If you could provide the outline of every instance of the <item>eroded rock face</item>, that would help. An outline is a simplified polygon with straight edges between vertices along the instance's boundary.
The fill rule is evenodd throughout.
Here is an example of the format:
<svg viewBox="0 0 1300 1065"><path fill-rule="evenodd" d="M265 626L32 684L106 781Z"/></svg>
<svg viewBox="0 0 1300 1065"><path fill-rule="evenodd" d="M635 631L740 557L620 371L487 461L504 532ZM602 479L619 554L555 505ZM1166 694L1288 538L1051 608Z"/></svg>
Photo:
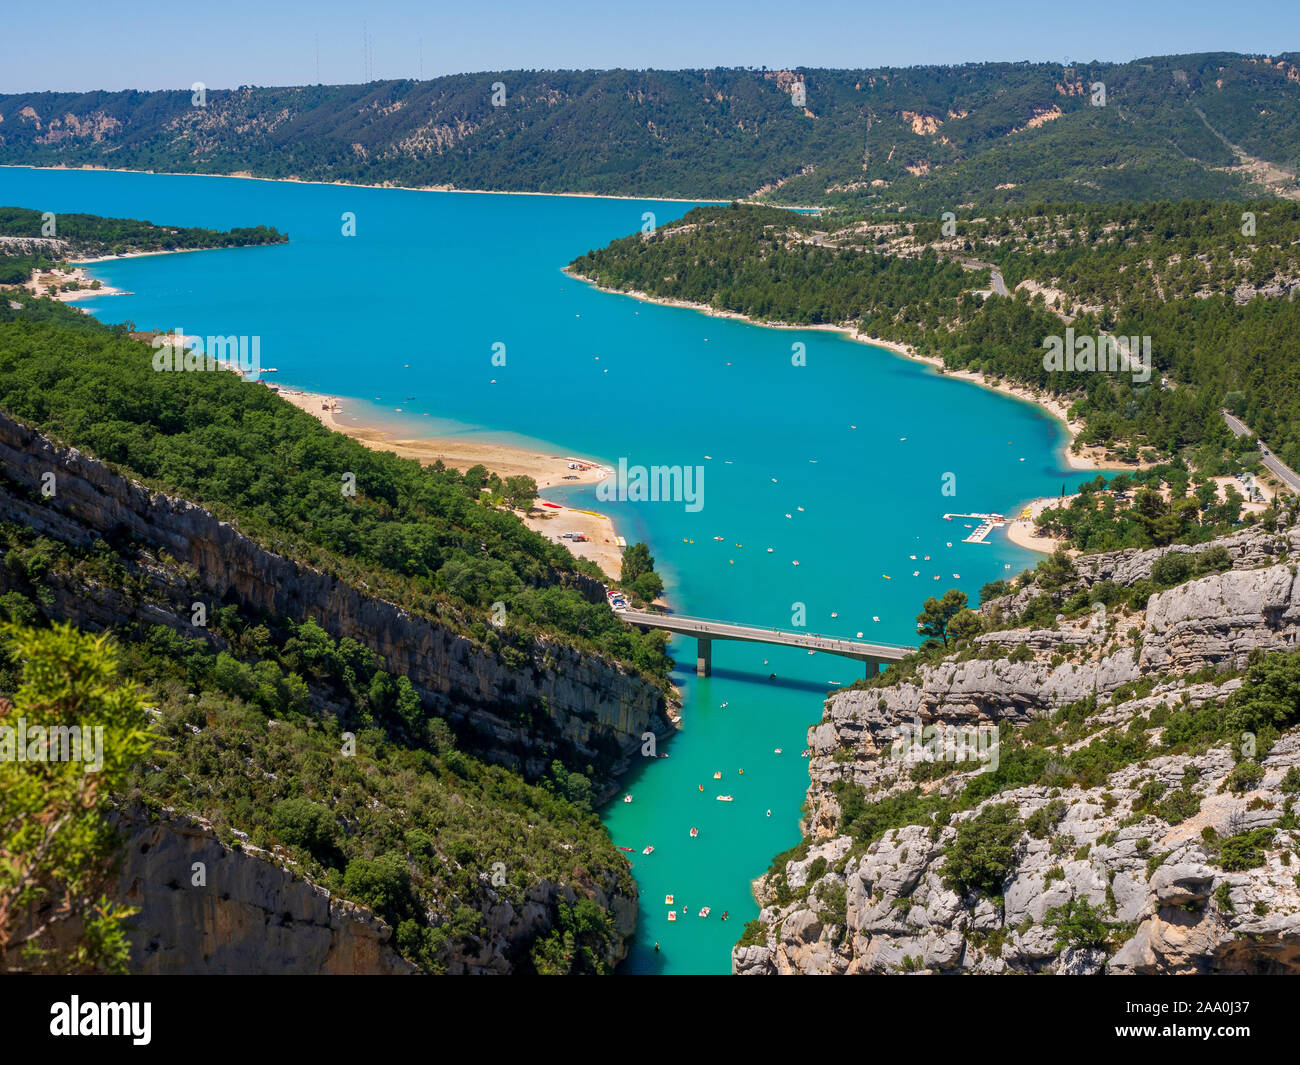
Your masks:
<svg viewBox="0 0 1300 1065"><path fill-rule="evenodd" d="M1193 581L1152 596L1147 606L1142 653L1143 666L1148 671L1185 673L1207 664L1241 669L1252 650L1277 651L1295 649L1300 628L1300 578L1292 565L1275 565L1253 570L1234 570Z"/></svg>
<svg viewBox="0 0 1300 1065"><path fill-rule="evenodd" d="M832 789L840 781L863 789L868 804L918 787L895 744L901 725L1022 726L1094 697L1089 733L1061 754L1108 735L1123 736L1134 720L1181 706L1217 706L1242 684L1239 678L1190 681L1203 667L1239 672L1252 651L1291 651L1300 640L1300 583L1289 557L1300 548L1300 529L1271 533L1248 530L1225 539L1234 567L1150 596L1145 614L1126 615L1107 627L1087 617L1050 630L1008 629L979 636L975 653L1004 655L1016 648L1018 659L952 656L895 685L834 693L810 736L807 854L755 883L764 940L733 951L733 972L745 974L896 972L1050 972L1055 973L1300 972L1300 835L1283 776L1300 762L1300 729L1290 729L1260 761L1265 775L1255 788L1236 795L1224 785L1236 762L1227 745L1193 755L1152 752L1090 788L1029 786L1003 791L939 823L903 825L864 847L846 833L840 799ZM944 864L959 822L1000 803L1011 803L1024 823L1037 816L1037 832L1022 831L998 898L955 892ZM1080 587L1105 579L1126 585L1150 576L1151 564L1171 548L1079 558ZM1225 871L1210 842L1258 828L1274 829L1258 867ZM1111 927L1107 947L1062 937L1063 910L1084 902ZM974 777L978 765L922 780L923 793L955 795ZM1164 796L1186 789L1197 807L1190 815L1162 817L1149 798L1162 788ZM1009 616L1008 606L1033 594L1019 591L998 606ZM820 856L821 877L809 884L810 867Z"/></svg>
<svg viewBox="0 0 1300 1065"><path fill-rule="evenodd" d="M582 655L560 644L539 641L525 667L509 669L496 655L436 620L409 611L343 581L269 551L202 508L132 483L74 449L65 449L0 413L0 463L7 477L33 491L30 499L0 487L0 507L6 517L63 541L84 546L100 536L123 537L170 556L187 569L188 582L157 570L142 575L150 587L146 597L130 600L112 588L56 588L58 614L89 630L124 623L163 624L191 634L190 613L194 599L215 603L235 601L248 610L317 621L334 638L352 637L384 658L389 671L407 676L419 691L453 719L468 722L481 738L487 756L534 776L547 769L559 745L569 745L578 762L598 759L597 743L611 739L627 755L639 748L646 731L666 736L672 729L662 691L606 659ZM548 721L547 736L520 722L519 708ZM42 474L55 473L55 496L41 499ZM604 594L587 587L583 594Z"/></svg>
<svg viewBox="0 0 1300 1065"><path fill-rule="evenodd" d="M140 910L129 922L130 972L160 975L338 974L389 975L413 974L421 971L393 949L391 928L366 907L331 896L330 891L303 878L280 857L250 846L238 851L223 844L206 822L173 814L163 819L150 818L138 809L115 819L124 838L116 881L106 889L122 903ZM445 965L452 975L509 975L533 941L551 930L559 899L572 904L587 896L610 913L621 938L604 960L611 967L621 961L637 920L636 898L610 895L591 880L575 885L543 881L531 885L520 908L503 898L483 910L483 934L457 943Z"/></svg>
<svg viewBox="0 0 1300 1065"><path fill-rule="evenodd" d="M141 911L130 921L130 971L158 975L205 974L406 974L418 971L391 948L391 929L365 907L331 897L329 891L260 856L228 848L202 823L183 818L152 822L138 816L127 821L118 885L120 901ZM194 883L200 866L205 884Z"/></svg>

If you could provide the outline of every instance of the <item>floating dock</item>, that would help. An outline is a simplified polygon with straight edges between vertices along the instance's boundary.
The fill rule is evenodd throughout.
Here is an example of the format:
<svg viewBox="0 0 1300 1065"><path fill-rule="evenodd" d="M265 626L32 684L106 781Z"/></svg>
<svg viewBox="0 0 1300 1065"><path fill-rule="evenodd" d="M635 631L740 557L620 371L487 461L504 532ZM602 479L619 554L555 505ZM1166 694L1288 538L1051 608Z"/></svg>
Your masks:
<svg viewBox="0 0 1300 1065"><path fill-rule="evenodd" d="M979 526L968 536L964 538L963 542L972 543L987 543L987 535L996 528L1001 528L1007 523L1004 515L993 513L977 513L963 514L949 513L942 515L946 521L961 518L970 518L980 521Z"/></svg>

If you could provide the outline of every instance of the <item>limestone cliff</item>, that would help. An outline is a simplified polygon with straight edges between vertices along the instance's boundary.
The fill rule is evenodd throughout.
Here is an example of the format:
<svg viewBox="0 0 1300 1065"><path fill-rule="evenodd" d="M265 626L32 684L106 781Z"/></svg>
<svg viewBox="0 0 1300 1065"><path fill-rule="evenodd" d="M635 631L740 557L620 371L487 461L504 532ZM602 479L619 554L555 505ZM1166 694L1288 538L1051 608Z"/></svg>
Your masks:
<svg viewBox="0 0 1300 1065"><path fill-rule="evenodd" d="M100 566L52 569L42 577L39 596L44 614L91 631L160 625L225 646L219 634L190 624L195 601L213 609L232 602L249 614L315 620L336 639L351 637L383 658L388 671L408 677L427 704L461 726L467 752L539 776L556 757L576 765L639 749L644 733L671 730L664 693L650 681L602 657L584 655L556 640L541 637L522 654L517 643L495 649L468 636L464 617L406 610L359 583L350 583L269 549L203 508L127 480L99 461L57 443L0 413L0 517L77 548L111 545ZM282 846L261 851L233 824L218 835L212 825L170 808L152 816L135 807L118 818L124 833L120 878L104 890L140 911L131 922L131 971L150 973L400 973L417 971L392 946L393 932L380 917L313 882ZM622 959L637 919L636 893L627 876L589 870L577 859L498 892L482 874L457 895L425 900L429 926L444 925L462 903L477 914L474 931L453 935L436 964L451 974L507 974L528 963L530 946L553 931L561 906L589 899L609 915L615 935L602 945L601 962L610 969ZM0 594L19 584L11 569L0 564ZM327 715L343 709L314 692L313 708ZM207 883L194 883L194 863L200 863ZM593 781L608 794L615 780ZM599 586L582 590L604 599Z"/></svg>
<svg viewBox="0 0 1300 1065"><path fill-rule="evenodd" d="M743 974L895 972L1300 972L1300 835L1294 810L1300 763L1300 728L1286 729L1244 782L1234 779L1234 744L1221 741L1193 754L1161 753L1161 726L1175 712L1220 707L1239 686L1251 652L1294 651L1300 644L1300 578L1291 559L1300 551L1300 526L1271 534L1251 529L1217 542L1227 549L1231 567L1151 595L1144 609L1060 620L1050 628L1006 628L1041 589L1024 587L981 609L993 627L962 652L926 665L900 683L839 692L828 699L822 721L811 729L805 844L754 885L763 912L733 952L733 971ZM1046 770L1032 786L1005 787L981 801L910 820L904 816L870 842L851 833L840 797L854 795L874 809L919 787L922 799L955 798L979 773L973 764L916 774L898 741L902 727L993 726L1057 731L1046 749ZM1025 828L1014 841L999 891L957 891L947 873L949 854L961 828L996 805L1009 803ZM1108 581L1125 589L1151 577L1153 563L1163 554L1204 549L1177 547L1082 557L1069 593ZM1087 788L1063 768L1067 758L1095 742L1119 744L1143 737L1143 753ZM1104 942L1063 936L1062 919L1083 901L1110 928ZM1219 854L1227 839L1258 849L1249 862Z"/></svg>
<svg viewBox="0 0 1300 1065"><path fill-rule="evenodd" d="M56 590L58 615L90 630L126 623L163 624L191 633L191 603L238 603L242 609L299 619L313 618L335 638L351 637L383 657L390 671L408 677L417 690L450 718L472 727L486 756L535 776L563 753L577 766L593 760L612 742L625 756L639 747L647 730L664 736L671 728L663 691L605 658L583 655L555 640L539 639L524 665L512 669L495 653L433 617L412 612L352 584L271 551L201 507L133 483L73 448L65 448L0 413L0 511L7 520L23 523L58 540L83 545L101 537L142 547L183 567L185 580L156 566L134 574L148 589L135 598L110 588L67 588ZM42 485L53 485L53 495L42 495Z"/></svg>
<svg viewBox="0 0 1300 1065"><path fill-rule="evenodd" d="M129 921L130 972L162 975L201 974L410 974L420 971L392 948L390 927L367 908L342 899L299 875L282 857L248 845L236 850L223 844L206 822L173 813L156 819L135 808L115 821L124 838L116 881L107 888L119 901L140 911ZM636 899L611 894L594 881L576 886L543 881L529 887L522 907L499 898L485 910L485 934L458 946L446 963L449 975L510 974L518 954L551 928L557 900L572 904L585 895L609 912L621 937L629 937L636 925ZM621 943L603 960L611 967L623 958Z"/></svg>
<svg viewBox="0 0 1300 1065"><path fill-rule="evenodd" d="M131 971L148 974L403 974L417 971L390 947L391 929L364 907L339 899L254 850L234 850L222 844L208 825L182 816L152 821L136 813L119 821L125 837L117 886L118 899L139 911L130 921Z"/></svg>

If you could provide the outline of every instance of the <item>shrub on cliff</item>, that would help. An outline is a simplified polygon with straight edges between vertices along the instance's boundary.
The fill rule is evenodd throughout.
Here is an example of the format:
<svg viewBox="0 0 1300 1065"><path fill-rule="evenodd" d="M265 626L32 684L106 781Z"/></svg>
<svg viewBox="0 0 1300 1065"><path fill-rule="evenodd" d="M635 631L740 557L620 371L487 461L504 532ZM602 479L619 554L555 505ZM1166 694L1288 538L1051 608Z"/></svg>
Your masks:
<svg viewBox="0 0 1300 1065"><path fill-rule="evenodd" d="M956 838L948 847L944 863L944 879L948 887L962 895L974 891L989 896L1000 896L1007 875L1013 864L1015 846L1023 831L1023 825L1017 815L1017 808L1013 802L988 806L975 817L961 822L957 826Z"/></svg>
<svg viewBox="0 0 1300 1065"><path fill-rule="evenodd" d="M276 804L272 812L272 826L276 835L287 845L304 847L325 864L332 864L338 830L335 818L329 809L302 797L297 797L284 800Z"/></svg>
<svg viewBox="0 0 1300 1065"><path fill-rule="evenodd" d="M125 969L128 945L120 922L135 911L115 905L98 893L109 870L118 838L103 820L111 792L122 785L133 765L154 749L147 727L143 689L120 678L117 650L106 636L91 637L64 625L45 630L5 626L5 653L20 669L20 681L12 700L0 699L0 907L0 971L116 972ZM69 930L52 936L55 927Z"/></svg>

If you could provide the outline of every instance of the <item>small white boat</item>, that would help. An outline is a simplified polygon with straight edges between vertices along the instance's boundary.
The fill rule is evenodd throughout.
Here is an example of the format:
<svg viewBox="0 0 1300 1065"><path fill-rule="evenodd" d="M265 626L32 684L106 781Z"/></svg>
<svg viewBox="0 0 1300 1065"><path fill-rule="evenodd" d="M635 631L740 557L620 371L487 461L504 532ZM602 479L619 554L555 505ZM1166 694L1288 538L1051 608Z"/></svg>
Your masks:
<svg viewBox="0 0 1300 1065"><path fill-rule="evenodd" d="M873 622L878 623L879 623L880 620L878 616L873 616L872 618Z"/></svg>
<svg viewBox="0 0 1300 1065"><path fill-rule="evenodd" d="M713 779L721 779L722 775L720 771L716 771L713 775Z"/></svg>
<svg viewBox="0 0 1300 1065"><path fill-rule="evenodd" d="M710 907L706 906L699 911L699 916L703 918L707 918L711 911Z"/></svg>
<svg viewBox="0 0 1300 1065"><path fill-rule="evenodd" d="M697 838L699 834L698 828L692 827L689 834L691 838Z"/></svg>
<svg viewBox="0 0 1300 1065"><path fill-rule="evenodd" d="M623 801L626 803L633 803L633 797L630 793L625 795Z"/></svg>
<svg viewBox="0 0 1300 1065"><path fill-rule="evenodd" d="M647 846L642 850L643 855L649 855L653 853L655 848L652 846Z"/></svg>
<svg viewBox="0 0 1300 1065"><path fill-rule="evenodd" d="M717 801L731 802L735 800L731 795L720 795L716 797Z"/></svg>
<svg viewBox="0 0 1300 1065"><path fill-rule="evenodd" d="M670 906L674 904L674 895L668 893L665 897L665 904Z"/></svg>
<svg viewBox="0 0 1300 1065"><path fill-rule="evenodd" d="M667 920L674 923L677 919L677 914L675 910L670 910L667 915Z"/></svg>
<svg viewBox="0 0 1300 1065"><path fill-rule="evenodd" d="M778 747L774 749L774 753L779 755L783 753L783 748Z"/></svg>

